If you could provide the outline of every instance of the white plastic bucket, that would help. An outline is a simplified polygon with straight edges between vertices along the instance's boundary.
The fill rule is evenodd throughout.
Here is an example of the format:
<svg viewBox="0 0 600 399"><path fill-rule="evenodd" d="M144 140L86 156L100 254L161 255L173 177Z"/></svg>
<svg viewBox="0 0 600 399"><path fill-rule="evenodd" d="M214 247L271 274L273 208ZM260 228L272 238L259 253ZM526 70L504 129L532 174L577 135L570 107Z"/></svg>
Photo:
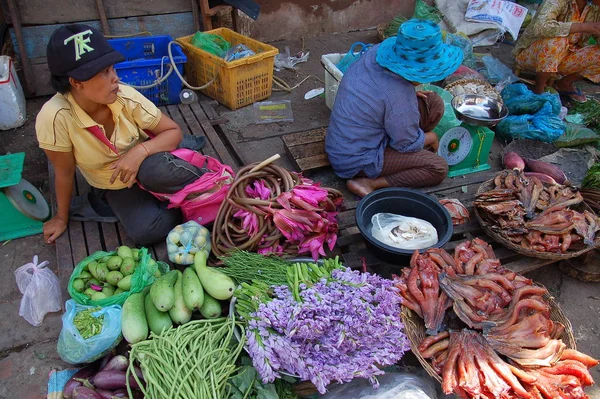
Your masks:
<svg viewBox="0 0 600 399"><path fill-rule="evenodd" d="M0 130L6 130L16 128L23 125L26 119L26 103L24 93L10 57L6 56L0 56Z"/></svg>
<svg viewBox="0 0 600 399"><path fill-rule="evenodd" d="M335 100L338 88L344 74L335 66L341 61L345 54L333 53L335 54L326 54L321 56L321 62L325 69L325 85L326 87L325 92L326 104L329 109L332 110Z"/></svg>

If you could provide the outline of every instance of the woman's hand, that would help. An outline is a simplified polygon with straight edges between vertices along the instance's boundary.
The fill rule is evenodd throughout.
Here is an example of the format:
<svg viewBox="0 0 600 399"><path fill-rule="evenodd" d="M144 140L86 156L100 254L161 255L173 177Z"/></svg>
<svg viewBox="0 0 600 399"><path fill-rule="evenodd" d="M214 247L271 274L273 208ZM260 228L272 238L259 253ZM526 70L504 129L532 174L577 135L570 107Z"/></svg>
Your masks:
<svg viewBox="0 0 600 399"><path fill-rule="evenodd" d="M587 22L589 23L585 23L587 32L593 35L600 35L600 22Z"/></svg>
<svg viewBox="0 0 600 399"><path fill-rule="evenodd" d="M48 244L52 244L59 236L63 234L67 227L67 221L58 216L54 216L53 218L43 224L43 231L44 241Z"/></svg>
<svg viewBox="0 0 600 399"><path fill-rule="evenodd" d="M110 167L114 171L110 179L110 183L113 184L116 180L118 178L130 188L135 183L138 170L141 164L148 154L147 150L144 148L144 144L140 143L126 153Z"/></svg>
<svg viewBox="0 0 600 399"><path fill-rule="evenodd" d="M425 135L424 148L431 151L435 153L437 153L439 145L439 140L437 134L434 132L426 132Z"/></svg>

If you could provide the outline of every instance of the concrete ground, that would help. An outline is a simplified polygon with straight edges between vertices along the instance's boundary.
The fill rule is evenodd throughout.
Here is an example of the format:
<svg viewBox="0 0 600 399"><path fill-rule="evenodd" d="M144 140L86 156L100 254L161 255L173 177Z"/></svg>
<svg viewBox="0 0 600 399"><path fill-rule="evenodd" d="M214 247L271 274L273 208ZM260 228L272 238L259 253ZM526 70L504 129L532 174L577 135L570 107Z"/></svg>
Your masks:
<svg viewBox="0 0 600 399"><path fill-rule="evenodd" d="M53 369L69 368L68 364L61 361L56 352L56 341L61 328L60 313L49 314L40 327L33 327L18 315L21 296L15 283L14 270L31 260L35 254L42 260L49 260L52 267L56 267L56 255L54 247L43 244L41 235L37 235L0 243L0 266L6 278L0 280L0 374L0 398L44 398L47 392L48 373ZM328 125L329 113L323 96L304 101L304 93L314 88L323 87L324 71L320 63L321 54L343 52L355 41L377 42L375 30L339 35L330 35L307 40L304 45L306 50L311 52L308 63L299 64L296 72L284 71L276 74L293 86L309 75L314 75L290 94L275 92L271 99L290 99L293 105L294 123L258 125L250 124L251 106L233 113L222 106L218 111L230 120L229 126L246 146L244 162L252 162L264 159L263 155L283 150L280 139L271 140L282 134L321 127ZM598 283L585 283L564 275L555 264L531 273L527 276L546 286L555 297L572 324L579 350L600 359L600 292ZM47 196L49 192L46 159L36 142L34 128L35 116L46 98L28 99L27 108L29 119L22 128L0 132L0 154L19 152L25 152L26 156L23 177L39 188ZM485 49L477 48L476 52L490 52L507 64L511 66L510 47L504 45ZM281 51L288 45L292 54L301 50L303 43L299 40L274 43ZM591 398L600 399L600 390L595 386L586 391ZM596 367L592 372L594 379L600 382L600 368ZM586 92L595 94L598 87L585 85Z"/></svg>

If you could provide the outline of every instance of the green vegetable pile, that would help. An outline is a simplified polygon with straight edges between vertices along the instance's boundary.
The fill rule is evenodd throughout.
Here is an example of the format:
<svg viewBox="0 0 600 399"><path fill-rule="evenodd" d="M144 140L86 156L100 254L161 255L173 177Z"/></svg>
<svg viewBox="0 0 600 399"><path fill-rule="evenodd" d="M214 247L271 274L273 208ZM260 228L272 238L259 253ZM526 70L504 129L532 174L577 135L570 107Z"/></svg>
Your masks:
<svg viewBox="0 0 600 399"><path fill-rule="evenodd" d="M600 163L595 163L588 171L582 183L582 188L587 189L595 189L600 190Z"/></svg>
<svg viewBox="0 0 600 399"><path fill-rule="evenodd" d="M133 345L130 354L130 365L126 374L136 379L146 398L187 399L191 398L220 399L228 397L229 378L236 370L236 361L245 344L245 334L243 325L230 318L221 318L192 321L176 329L170 328L159 334L152 334L150 339ZM133 370L134 361L138 361L146 383L141 382ZM242 330L239 342L234 342L234 328Z"/></svg>
<svg viewBox="0 0 600 399"><path fill-rule="evenodd" d="M287 283L287 269L290 263L276 256L266 256L256 253L252 253L245 251L238 250L230 253L226 256L220 258L227 267L220 270L225 274L235 279L240 283L247 282L257 279L269 285L281 285Z"/></svg>
<svg viewBox="0 0 600 399"><path fill-rule="evenodd" d="M101 307L97 307L84 310L77 313L73 320L73 323L76 327L83 338L87 339L100 333L102 330L104 318L104 315L100 315L99 317L94 317L92 314L102 309L100 308Z"/></svg>
<svg viewBox="0 0 600 399"><path fill-rule="evenodd" d="M594 99L591 99L583 103L577 103L571 108L569 114L577 113L582 114L586 125L590 128L597 132L600 132L600 102Z"/></svg>

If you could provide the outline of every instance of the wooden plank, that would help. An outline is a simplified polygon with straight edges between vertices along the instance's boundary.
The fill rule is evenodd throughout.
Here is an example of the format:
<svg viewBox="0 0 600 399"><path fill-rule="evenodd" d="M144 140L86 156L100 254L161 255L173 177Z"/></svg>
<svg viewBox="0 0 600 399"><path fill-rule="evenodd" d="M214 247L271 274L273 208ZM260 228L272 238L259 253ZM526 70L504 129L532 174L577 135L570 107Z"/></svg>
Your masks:
<svg viewBox="0 0 600 399"><path fill-rule="evenodd" d="M194 124L198 124L194 117L189 118L193 126L190 126L187 119L182 116L180 109L174 105L170 105L166 107L171 117L182 129L184 133L193 135L202 136L206 137L206 143L201 152L206 155L216 158L218 158L218 156L210 141L206 136L201 128L194 131Z"/></svg>
<svg viewBox="0 0 600 399"><path fill-rule="evenodd" d="M184 122L188 125L190 134L197 136L204 137L206 140L206 145L202 148L202 152L207 155L215 158L219 158L218 154L212 143L206 135L204 130L196 118L189 105L179 105L174 112L178 114L180 113L183 118Z"/></svg>
<svg viewBox="0 0 600 399"><path fill-rule="evenodd" d="M319 142L324 142L326 134L326 130L327 129L323 128L289 134L282 136L282 139L287 146L290 147L299 145L312 143Z"/></svg>
<svg viewBox="0 0 600 399"><path fill-rule="evenodd" d="M110 35L110 30L104 5L103 0L96 0L96 4L102 27L104 35Z"/></svg>
<svg viewBox="0 0 600 399"><path fill-rule="evenodd" d="M85 240L85 244L87 248L88 254L103 250L102 245L99 223L95 222L81 222L84 234L81 239ZM76 170L76 178L77 192L79 196L88 194L90 192L91 188L78 169Z"/></svg>
<svg viewBox="0 0 600 399"><path fill-rule="evenodd" d="M119 234L121 245L125 245L131 247L135 247L135 245L131 238L129 237L125 231L124 227L121 222L117 222L119 223L116 223L118 232Z"/></svg>
<svg viewBox="0 0 600 399"><path fill-rule="evenodd" d="M156 256L156 260L159 260L165 262L169 262L168 254L167 251L166 242L167 241L163 240L153 245L153 248L155 252Z"/></svg>
<svg viewBox="0 0 600 399"><path fill-rule="evenodd" d="M535 270L540 268L557 262L558 261L544 259L523 257L519 260L503 265L507 268L515 272L520 274L524 274Z"/></svg>
<svg viewBox="0 0 600 399"><path fill-rule="evenodd" d="M54 0L50 3L45 0L19 1L19 14L23 24L30 25L59 24L96 20L98 15L94 0ZM123 18L139 16L191 12L192 6L189 0L172 0L168 1L154 0L105 0L104 4L108 18ZM7 20L11 16L9 10L3 8ZM51 12L48 11L51 6Z"/></svg>
<svg viewBox="0 0 600 399"><path fill-rule="evenodd" d="M294 159L295 162L300 170L303 171L311 170L323 167L329 166L330 164L327 154L321 154L310 157L298 159Z"/></svg>
<svg viewBox="0 0 600 399"><path fill-rule="evenodd" d="M203 129L205 134L215 149L221 162L233 167L238 166L238 163L230 153L214 129L199 103L190 103L190 107Z"/></svg>
<svg viewBox="0 0 600 399"><path fill-rule="evenodd" d="M118 231L116 223L99 223L102 231L102 235L104 240L104 250L109 252L116 250L119 245L119 240Z"/></svg>
<svg viewBox="0 0 600 399"><path fill-rule="evenodd" d="M14 32L19 48L25 48L25 38L21 23L21 18L15 2L15 0L7 0L12 24L12 29ZM20 59L25 78L24 87L26 92L34 94L36 93L36 89L34 85L34 80L32 68L29 59L35 57L28 56L27 54L23 54Z"/></svg>
<svg viewBox="0 0 600 399"><path fill-rule="evenodd" d="M327 158L326 156L324 142L322 141L318 142L304 144L293 146L289 146L288 150L290 154L295 159L299 159L318 156L321 155L325 155L326 160Z"/></svg>
<svg viewBox="0 0 600 399"><path fill-rule="evenodd" d="M73 259L71 245L68 231L66 231L61 236L56 239L55 244L57 260L58 276L61 286L62 297L66 300L69 296L67 289L70 277L75 265L75 263ZM54 216L56 214L57 206L55 192L55 179L53 166L48 160L49 182L51 192L50 201ZM64 307L64 302L62 306Z"/></svg>
<svg viewBox="0 0 600 399"><path fill-rule="evenodd" d="M190 35L194 33L192 12L182 13L162 15L155 15L127 18L109 19L108 24L112 35L117 36L136 34L147 31L154 35L169 35L174 39L180 37ZM23 38L23 45L19 46L16 40L15 30L11 28L10 31L15 51L20 58L21 48L25 48L28 58L38 58L46 56L46 46L51 35L60 25L39 25L37 26L27 26L22 28ZM82 23L93 27L99 30L103 28L98 20L85 20ZM98 16L94 15L94 19Z"/></svg>

